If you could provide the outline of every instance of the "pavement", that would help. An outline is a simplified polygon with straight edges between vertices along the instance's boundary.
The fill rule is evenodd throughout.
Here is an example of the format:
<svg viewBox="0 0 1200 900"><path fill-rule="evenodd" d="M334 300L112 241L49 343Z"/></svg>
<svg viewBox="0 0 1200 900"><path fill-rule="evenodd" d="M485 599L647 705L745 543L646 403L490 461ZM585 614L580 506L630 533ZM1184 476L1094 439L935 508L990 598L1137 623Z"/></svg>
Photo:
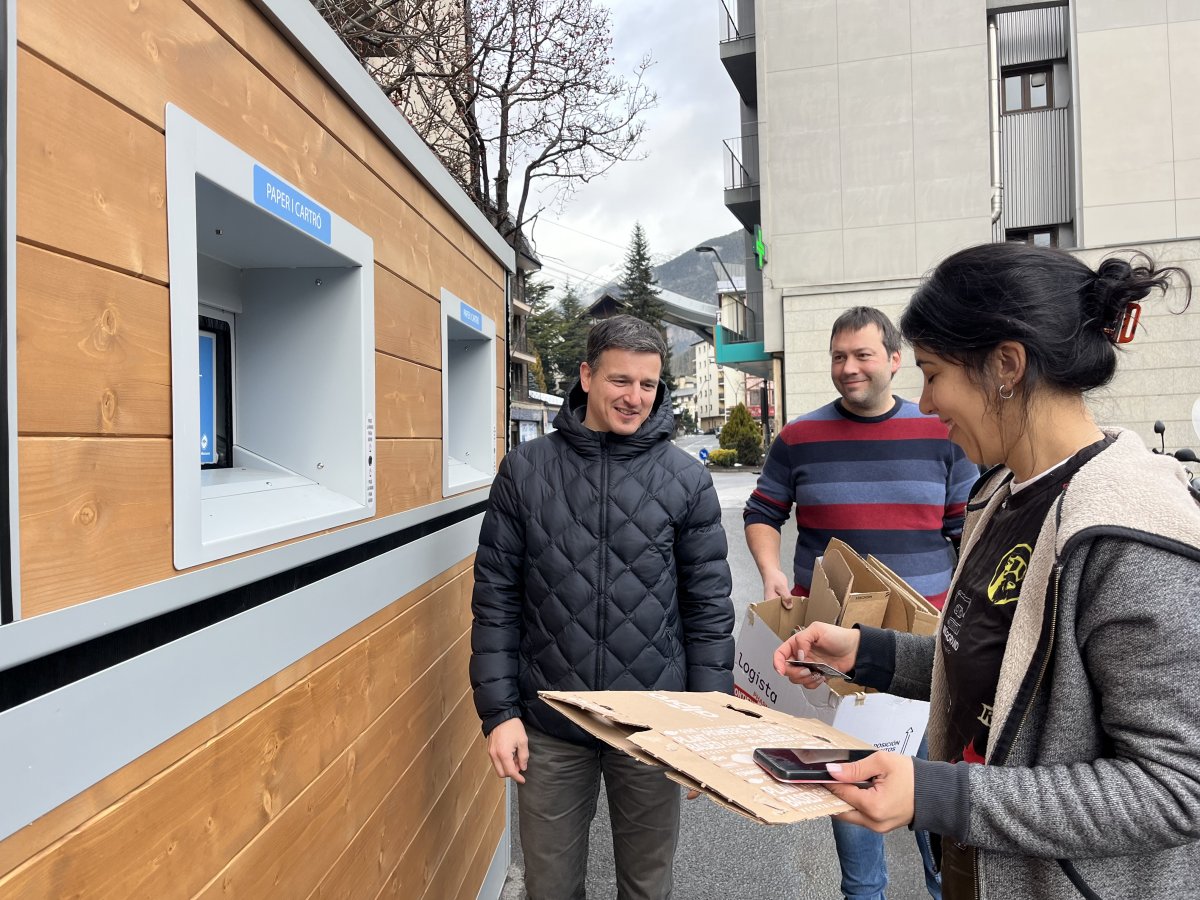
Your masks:
<svg viewBox="0 0 1200 900"><path fill-rule="evenodd" d="M753 823L703 798L683 803L679 846L676 854L674 900L835 900L840 897L840 873L830 826L826 818L790 826L769 827ZM721 505L723 523L729 539L733 594L738 628L748 605L761 599L761 580L743 539L741 510L757 479L756 470L711 468ZM923 900L927 898L918 850L911 832L904 828L885 836L890 882L886 895L893 900ZM589 840L590 851L586 886L589 899L606 900L616 897L613 856L607 805L602 789ZM510 794L513 847L512 862L500 900L525 900L515 784ZM706 434L679 439L678 446L695 454L703 446L713 449L717 439ZM795 541L794 523L784 528L781 551L788 560Z"/></svg>

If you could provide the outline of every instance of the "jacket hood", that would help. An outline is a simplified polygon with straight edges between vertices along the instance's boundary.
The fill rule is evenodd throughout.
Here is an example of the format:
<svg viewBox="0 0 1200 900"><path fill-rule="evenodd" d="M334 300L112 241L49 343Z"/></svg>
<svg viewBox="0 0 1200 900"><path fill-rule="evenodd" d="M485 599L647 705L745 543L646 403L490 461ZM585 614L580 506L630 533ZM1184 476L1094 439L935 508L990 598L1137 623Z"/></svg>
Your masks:
<svg viewBox="0 0 1200 900"><path fill-rule="evenodd" d="M554 426L579 454L587 456L599 455L602 440L607 443L609 451L620 456L633 456L641 453L659 441L669 440L674 431L674 420L669 392L660 380L650 415L632 435L624 436L606 432L596 432L584 425L588 395L582 388L581 382L577 382L569 394L567 400L554 419Z"/></svg>

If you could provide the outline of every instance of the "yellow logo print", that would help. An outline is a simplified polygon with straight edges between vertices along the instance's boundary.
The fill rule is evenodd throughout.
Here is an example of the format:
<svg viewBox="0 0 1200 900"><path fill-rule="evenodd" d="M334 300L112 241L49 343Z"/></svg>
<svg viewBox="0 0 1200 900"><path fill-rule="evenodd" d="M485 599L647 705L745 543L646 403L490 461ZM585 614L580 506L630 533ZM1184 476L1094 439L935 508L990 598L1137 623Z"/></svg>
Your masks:
<svg viewBox="0 0 1200 900"><path fill-rule="evenodd" d="M1018 599L1020 588L1027 569L1032 550L1030 545L1022 543L1013 548L1000 562L988 587L988 598L993 605L1002 605L1014 602Z"/></svg>

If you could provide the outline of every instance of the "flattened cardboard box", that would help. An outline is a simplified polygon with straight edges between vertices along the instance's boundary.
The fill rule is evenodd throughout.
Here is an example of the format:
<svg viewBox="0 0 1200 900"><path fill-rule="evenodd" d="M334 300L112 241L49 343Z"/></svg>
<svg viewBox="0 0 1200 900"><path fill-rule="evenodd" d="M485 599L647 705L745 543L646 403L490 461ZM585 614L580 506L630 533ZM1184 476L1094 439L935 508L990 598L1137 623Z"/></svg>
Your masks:
<svg viewBox="0 0 1200 900"><path fill-rule="evenodd" d="M813 689L802 688L774 672L772 658L779 644L797 630L819 620L849 627L857 623L919 634L935 634L938 614L936 608L873 556L864 560L846 543L833 538L816 564L809 598L796 598L791 610L785 609L777 598L750 605L737 638L734 694L794 716L817 718L878 748L913 756L919 747L928 720L928 703L876 692L848 682L832 680Z"/></svg>
<svg viewBox="0 0 1200 900"><path fill-rule="evenodd" d="M697 789L727 809L764 824L789 824L850 810L849 806L820 785L793 785L778 783L753 762L752 753L758 747L832 748L871 749L869 745L814 719L799 719L723 693L642 691L542 692L538 695L549 705L599 739L648 764L663 767L667 776L688 788Z"/></svg>

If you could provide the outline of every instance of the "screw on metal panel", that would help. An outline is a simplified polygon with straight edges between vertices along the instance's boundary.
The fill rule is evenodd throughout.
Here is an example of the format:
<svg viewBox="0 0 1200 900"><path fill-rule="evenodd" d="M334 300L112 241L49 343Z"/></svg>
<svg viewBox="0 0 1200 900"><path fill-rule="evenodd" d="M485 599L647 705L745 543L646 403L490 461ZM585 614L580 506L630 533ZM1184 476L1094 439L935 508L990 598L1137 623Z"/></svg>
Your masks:
<svg viewBox="0 0 1200 900"><path fill-rule="evenodd" d="M316 467L319 471L320 470L325 468L325 464L322 462L318 462Z"/></svg>
<svg viewBox="0 0 1200 900"><path fill-rule="evenodd" d="M321 286L322 284L322 280L318 277L315 281L315 285L317 286Z"/></svg>
<svg viewBox="0 0 1200 900"><path fill-rule="evenodd" d="M218 228L216 229L215 230L215 234L218 236L222 236L223 232L222 229Z"/></svg>

